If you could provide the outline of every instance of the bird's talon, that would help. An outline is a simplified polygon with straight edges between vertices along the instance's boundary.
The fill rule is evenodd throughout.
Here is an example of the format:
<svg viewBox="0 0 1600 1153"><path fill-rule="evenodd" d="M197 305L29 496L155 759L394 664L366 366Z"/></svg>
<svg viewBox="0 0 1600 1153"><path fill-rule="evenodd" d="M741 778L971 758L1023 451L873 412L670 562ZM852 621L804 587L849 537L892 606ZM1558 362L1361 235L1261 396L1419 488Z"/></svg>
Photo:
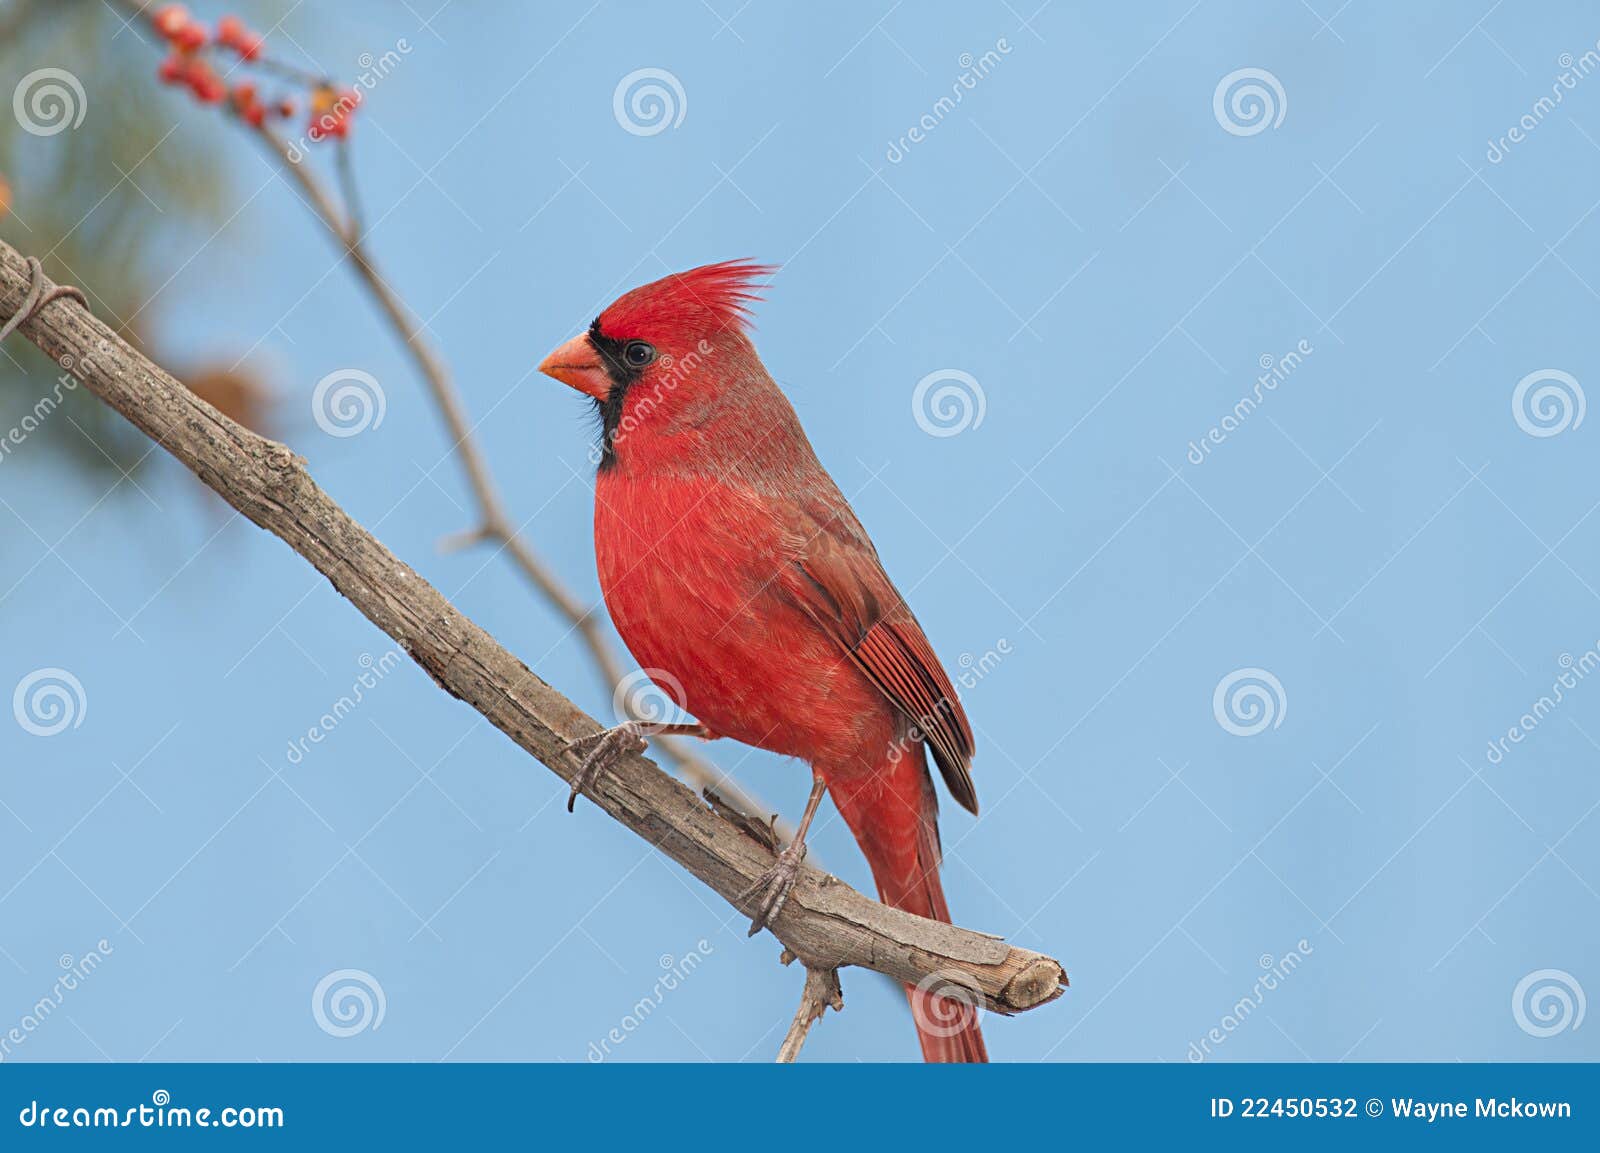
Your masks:
<svg viewBox="0 0 1600 1153"><path fill-rule="evenodd" d="M601 773L612 768L628 753L642 751L647 746L636 723L629 722L596 733L577 738L568 744L565 751L582 757L579 769L572 779L567 809L569 813L573 812L577 798L584 789L591 786Z"/></svg>
<svg viewBox="0 0 1600 1153"><path fill-rule="evenodd" d="M753 917L748 936L754 936L764 928L768 928L781 912L798 880L801 863L806 853L804 841L791 843L779 853L773 866L758 877L755 882L740 894L740 904L754 899Z"/></svg>

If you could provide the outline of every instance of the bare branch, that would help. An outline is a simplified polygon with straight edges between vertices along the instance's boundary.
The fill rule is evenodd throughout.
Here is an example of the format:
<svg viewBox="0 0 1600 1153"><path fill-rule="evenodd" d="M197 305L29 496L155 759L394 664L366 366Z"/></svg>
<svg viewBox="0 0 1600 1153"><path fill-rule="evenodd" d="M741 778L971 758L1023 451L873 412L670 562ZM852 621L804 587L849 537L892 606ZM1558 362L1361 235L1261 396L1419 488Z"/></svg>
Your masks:
<svg viewBox="0 0 1600 1153"><path fill-rule="evenodd" d="M61 298L27 318L19 330L99 397L156 441L243 515L272 532L312 563L362 614L397 641L444 690L464 701L565 781L576 775L577 762L564 751L571 739L597 732L601 726L527 668L343 511L310 477L303 462L285 446L253 433L221 414L136 351L74 300ZM989 1009L1012 1014L1053 1000L1062 993L1066 977L1058 961L988 935L925 919L872 901L838 879L807 866L771 931L808 969L827 970L849 965L867 967L909 984L951 969L967 975ZM772 863L772 853L642 756L628 756L588 794L596 806L660 849L732 904ZM0 316L14 316L29 295L30 268L10 245L0 241Z"/></svg>
<svg viewBox="0 0 1600 1153"><path fill-rule="evenodd" d="M828 1008L843 1012L843 1001L838 972L834 969L823 970L807 968L800 1005L776 1056L777 1063L792 1063L797 1059L813 1023L819 1020Z"/></svg>

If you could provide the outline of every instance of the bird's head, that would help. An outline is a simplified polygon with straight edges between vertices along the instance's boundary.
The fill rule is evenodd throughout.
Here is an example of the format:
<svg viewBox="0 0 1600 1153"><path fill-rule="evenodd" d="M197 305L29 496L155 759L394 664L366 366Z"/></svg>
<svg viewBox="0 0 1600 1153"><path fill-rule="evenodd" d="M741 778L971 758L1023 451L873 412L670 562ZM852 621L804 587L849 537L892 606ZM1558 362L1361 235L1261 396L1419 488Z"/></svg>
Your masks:
<svg viewBox="0 0 1600 1153"><path fill-rule="evenodd" d="M603 426L602 467L613 458L614 445L648 414L683 411L688 407L717 400L715 393L744 374L755 355L745 334L749 321L749 304L758 299L759 282L775 269L745 259L714 264L675 274L631 290L607 307L586 330L549 353L538 370L593 398L600 410Z"/></svg>

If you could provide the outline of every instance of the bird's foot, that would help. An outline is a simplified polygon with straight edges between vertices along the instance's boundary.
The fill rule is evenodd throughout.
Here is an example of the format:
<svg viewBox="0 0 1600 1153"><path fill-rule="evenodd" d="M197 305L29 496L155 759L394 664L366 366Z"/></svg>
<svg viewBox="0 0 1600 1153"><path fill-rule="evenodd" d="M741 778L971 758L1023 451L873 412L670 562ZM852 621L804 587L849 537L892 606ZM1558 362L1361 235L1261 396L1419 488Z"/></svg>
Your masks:
<svg viewBox="0 0 1600 1153"><path fill-rule="evenodd" d="M740 904L753 900L753 918L748 935L753 936L771 924L779 914L798 880L801 863L806 853L805 841L797 838L778 853L775 864L761 875L754 883L740 894Z"/></svg>
<svg viewBox="0 0 1600 1153"><path fill-rule="evenodd" d="M594 734L576 739L568 744L566 751L582 758L577 772L572 779L567 810L572 812L580 792L591 786L600 774L611 769L629 753L642 752L646 747L642 726L637 722L627 722Z"/></svg>

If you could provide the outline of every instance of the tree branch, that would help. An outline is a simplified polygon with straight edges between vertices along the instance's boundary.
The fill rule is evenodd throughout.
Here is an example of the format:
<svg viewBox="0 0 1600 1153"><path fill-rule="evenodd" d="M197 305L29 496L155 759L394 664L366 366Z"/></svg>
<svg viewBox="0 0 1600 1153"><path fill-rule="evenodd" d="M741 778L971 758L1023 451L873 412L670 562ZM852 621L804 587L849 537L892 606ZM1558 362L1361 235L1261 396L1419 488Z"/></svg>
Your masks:
<svg viewBox="0 0 1600 1153"><path fill-rule="evenodd" d="M443 690L464 701L565 781L575 775L578 763L564 751L571 739L599 731L600 725L528 669L344 512L310 477L303 462L285 446L258 435L225 417L131 347L74 300L58 299L26 320L19 330L92 392L151 437L246 517L278 536L315 566L367 618L397 641ZM1046 955L1008 945L997 937L935 922L878 904L833 877L807 866L771 931L808 969L827 970L855 964L910 984L951 970L967 975L989 1010L1016 1013L1056 999L1067 982L1061 964ZM740 895L773 863L770 851L642 756L629 756L588 794L598 807L669 856L738 908ZM28 295L31 272L22 255L0 240L0 316L13 316Z"/></svg>
<svg viewBox="0 0 1600 1153"><path fill-rule="evenodd" d="M826 1010L831 1007L837 1012L843 1012L843 999L837 969L807 969L800 1005L776 1056L777 1063L792 1063L797 1059L813 1023L820 1020Z"/></svg>

